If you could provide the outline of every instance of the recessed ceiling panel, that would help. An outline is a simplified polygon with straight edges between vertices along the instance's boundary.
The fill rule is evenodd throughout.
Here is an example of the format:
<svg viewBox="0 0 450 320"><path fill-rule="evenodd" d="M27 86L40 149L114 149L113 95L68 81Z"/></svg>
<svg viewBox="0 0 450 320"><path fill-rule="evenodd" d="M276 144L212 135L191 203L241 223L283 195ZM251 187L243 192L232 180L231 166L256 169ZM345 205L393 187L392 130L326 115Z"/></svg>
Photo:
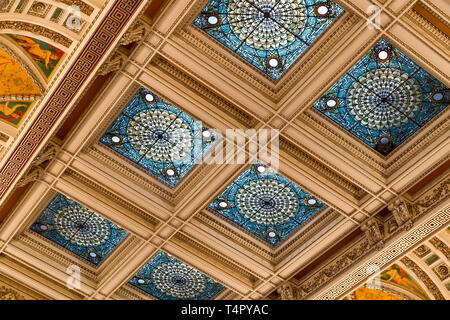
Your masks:
<svg viewBox="0 0 450 320"><path fill-rule="evenodd" d="M211 0L195 20L194 24L231 50L275 80L279 78L344 10L332 1L302 0Z"/></svg>
<svg viewBox="0 0 450 320"><path fill-rule="evenodd" d="M218 140L218 136L213 131L203 127L202 123L194 119L171 104L160 98L145 88L141 88L100 140L104 144L157 177L171 186L175 186L202 157Z"/></svg>
<svg viewBox="0 0 450 320"><path fill-rule="evenodd" d="M255 164L246 169L232 184L210 204L209 208L273 246L277 245L298 228L322 208L325 204L282 176L271 171L261 164Z"/></svg>
<svg viewBox="0 0 450 320"><path fill-rule="evenodd" d="M128 232L89 209L76 202L69 199L62 194L57 194L51 202L34 223L31 227L32 230L81 257L96 265L103 261L117 246L126 236Z"/></svg>
<svg viewBox="0 0 450 320"><path fill-rule="evenodd" d="M439 113L450 103L450 92L448 88L383 38L368 52L315 103L313 107L370 146L385 155L392 151Z"/></svg>
<svg viewBox="0 0 450 320"><path fill-rule="evenodd" d="M222 285L212 280L208 277L197 270L180 261L163 251L159 251L142 269L138 271L134 277L128 282L132 285L161 300L210 300L225 288Z"/></svg>

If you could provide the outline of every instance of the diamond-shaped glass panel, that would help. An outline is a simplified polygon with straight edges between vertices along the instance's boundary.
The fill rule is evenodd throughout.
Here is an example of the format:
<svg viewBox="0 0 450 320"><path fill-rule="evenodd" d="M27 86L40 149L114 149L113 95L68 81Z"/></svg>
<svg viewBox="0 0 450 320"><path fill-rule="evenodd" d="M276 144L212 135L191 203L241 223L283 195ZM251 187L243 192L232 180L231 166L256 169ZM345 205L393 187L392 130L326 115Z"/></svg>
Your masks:
<svg viewBox="0 0 450 320"><path fill-rule="evenodd" d="M211 0L195 20L194 24L231 50L275 80L279 78L344 10L332 1L302 0Z"/></svg>
<svg viewBox="0 0 450 320"><path fill-rule="evenodd" d="M278 244L320 210L325 204L279 174L272 172L262 164L254 164L248 168L234 181L209 205L210 209L218 213L273 246Z"/></svg>
<svg viewBox="0 0 450 320"><path fill-rule="evenodd" d="M385 156L397 147L450 104L450 92L448 88L384 39L382 39L370 50L317 101L313 107L370 146Z"/></svg>
<svg viewBox="0 0 450 320"><path fill-rule="evenodd" d="M129 280L130 284L161 300L210 300L225 288L222 285L212 280L204 274L162 251L159 251L143 268L139 270L133 278Z"/></svg>
<svg viewBox="0 0 450 320"><path fill-rule="evenodd" d="M48 206L31 226L31 230L36 232L55 243L96 265L103 261L117 246L125 237L128 233L127 231L118 226L89 209L76 202L69 199L62 194L57 194Z"/></svg>
<svg viewBox="0 0 450 320"><path fill-rule="evenodd" d="M216 142L221 138L212 131L202 126L201 122L197 121L171 104L160 98L145 88L141 88L100 140L104 144L157 177L171 186L175 186Z"/></svg>

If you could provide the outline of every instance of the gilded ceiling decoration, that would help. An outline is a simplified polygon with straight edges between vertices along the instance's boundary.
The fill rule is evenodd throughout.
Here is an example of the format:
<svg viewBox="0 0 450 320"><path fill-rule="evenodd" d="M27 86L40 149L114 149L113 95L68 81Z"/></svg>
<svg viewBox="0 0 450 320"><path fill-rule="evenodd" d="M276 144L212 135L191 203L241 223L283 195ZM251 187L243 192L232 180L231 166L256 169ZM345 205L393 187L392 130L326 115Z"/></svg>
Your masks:
<svg viewBox="0 0 450 320"><path fill-rule="evenodd" d="M178 260L165 252L160 251L140 270L136 274L129 282L132 285L161 300L208 300L213 298L225 288L222 285L214 281L197 270Z"/></svg>
<svg viewBox="0 0 450 320"><path fill-rule="evenodd" d="M211 0L193 23L231 50L275 80L281 77L284 72L297 60L338 16L343 12L342 8L332 1L302 0L220 0Z"/></svg>
<svg viewBox="0 0 450 320"><path fill-rule="evenodd" d="M4 34L3 36L10 40L22 49L40 71L44 78L48 80L54 72L61 61L64 57L65 53L59 49L44 42L40 40L21 35L9 34Z"/></svg>
<svg viewBox="0 0 450 320"><path fill-rule="evenodd" d="M448 88L383 38L370 50L312 106L364 142L384 155L388 154L426 124L449 104L450 98L450 92Z"/></svg>
<svg viewBox="0 0 450 320"><path fill-rule="evenodd" d="M323 207L325 204L279 174L272 172L262 164L256 164L250 166L209 205L210 209L218 213L273 246L277 245Z"/></svg>
<svg viewBox="0 0 450 320"><path fill-rule="evenodd" d="M34 223L31 227L32 230L90 262L96 265L103 261L126 236L128 232L89 209L70 199L62 194L57 194L51 202Z"/></svg>
<svg viewBox="0 0 450 320"><path fill-rule="evenodd" d="M218 139L214 132L202 126L201 122L197 121L171 104L165 101L145 88L141 88L100 140L104 144L151 173L171 186L175 186L188 172L204 154Z"/></svg>

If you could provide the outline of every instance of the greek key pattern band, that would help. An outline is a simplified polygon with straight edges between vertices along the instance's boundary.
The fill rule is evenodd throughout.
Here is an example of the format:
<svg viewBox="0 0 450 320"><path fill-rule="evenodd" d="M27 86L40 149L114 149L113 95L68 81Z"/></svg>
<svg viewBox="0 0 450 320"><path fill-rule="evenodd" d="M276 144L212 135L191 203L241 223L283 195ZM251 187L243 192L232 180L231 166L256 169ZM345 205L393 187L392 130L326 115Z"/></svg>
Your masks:
<svg viewBox="0 0 450 320"><path fill-rule="evenodd" d="M79 56L55 91L37 117L29 130L12 153L8 160L0 171L0 201L5 194L34 152L45 138L48 132L64 112L76 94L91 74L101 59L143 0L117 0L95 32Z"/></svg>
<svg viewBox="0 0 450 320"><path fill-rule="evenodd" d="M450 207L446 207L424 223L418 228L409 233L388 247L383 252L364 264L346 278L341 281L329 289L326 293L314 298L320 300L331 300L336 299L357 285L366 278L371 275L367 271L369 266L376 266L383 268L387 263L391 262L396 258L400 256L411 248L425 239L436 231L447 225L450 220Z"/></svg>

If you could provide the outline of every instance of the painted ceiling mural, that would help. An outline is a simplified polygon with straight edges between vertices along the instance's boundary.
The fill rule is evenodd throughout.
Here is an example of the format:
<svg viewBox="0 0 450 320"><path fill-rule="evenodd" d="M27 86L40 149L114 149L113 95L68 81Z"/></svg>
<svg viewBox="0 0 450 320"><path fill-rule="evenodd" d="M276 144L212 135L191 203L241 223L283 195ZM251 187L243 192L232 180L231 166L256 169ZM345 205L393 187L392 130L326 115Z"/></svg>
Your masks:
<svg viewBox="0 0 450 320"><path fill-rule="evenodd" d="M96 265L102 262L118 245L126 236L128 232L89 209L66 197L65 195L58 193L33 224L30 229L38 233L53 242L61 246L84 259Z"/></svg>
<svg viewBox="0 0 450 320"><path fill-rule="evenodd" d="M104 144L151 173L171 186L175 186L194 166L202 157L219 139L212 131L202 126L201 122L197 121L171 104L160 98L145 88L141 88L100 140Z"/></svg>
<svg viewBox="0 0 450 320"><path fill-rule="evenodd" d="M322 202L279 174L272 172L262 164L254 164L248 168L234 181L209 205L209 209L213 210L271 245L275 246L282 241L290 234L297 229L307 220L326 205Z"/></svg>
<svg viewBox="0 0 450 320"><path fill-rule="evenodd" d="M384 282L403 289L417 297L423 300L430 300L430 298L418 282L407 272L403 268L397 264L393 264L373 279L379 280L383 283ZM364 300L402 300L404 299L396 295L374 288L369 288L362 286L343 299Z"/></svg>
<svg viewBox="0 0 450 320"><path fill-rule="evenodd" d="M443 84L384 39L382 39L370 50L315 103L313 107L364 142L382 154L387 155L422 127L450 104L450 90Z"/></svg>
<svg viewBox="0 0 450 320"><path fill-rule="evenodd" d="M5 51L0 49L0 119L14 126L18 126L21 121L24 117L33 102L14 99L16 97L23 97L39 95L40 93L36 85L31 78L17 61L9 54Z"/></svg>
<svg viewBox="0 0 450 320"><path fill-rule="evenodd" d="M364 287L361 287L357 289L349 296L345 296L344 300L404 300L404 299L395 295L381 290Z"/></svg>
<svg viewBox="0 0 450 320"><path fill-rule="evenodd" d="M59 49L40 40L33 38L21 35L11 34L3 34L3 36L11 41L21 48L36 66L40 71L44 78L48 80L53 74L57 68L59 64L64 57L65 53Z"/></svg>
<svg viewBox="0 0 450 320"><path fill-rule="evenodd" d="M332 1L307 0L211 0L196 19L194 24L228 48L275 80L281 77L286 70L299 58L324 31L343 11L341 7Z"/></svg>
<svg viewBox="0 0 450 320"><path fill-rule="evenodd" d="M169 254L160 250L143 268L139 270L133 278L129 280L130 284L159 299L164 300L209 300L213 298L225 288L222 285L214 281L202 273L173 257Z"/></svg>

